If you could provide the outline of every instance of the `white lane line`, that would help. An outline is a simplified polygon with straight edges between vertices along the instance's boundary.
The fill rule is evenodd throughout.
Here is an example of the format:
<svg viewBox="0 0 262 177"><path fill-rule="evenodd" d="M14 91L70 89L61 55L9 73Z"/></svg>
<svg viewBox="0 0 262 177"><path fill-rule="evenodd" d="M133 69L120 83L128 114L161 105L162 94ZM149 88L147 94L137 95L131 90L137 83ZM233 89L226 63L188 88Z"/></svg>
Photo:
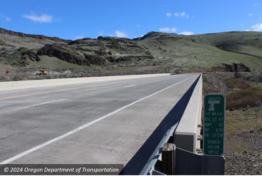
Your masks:
<svg viewBox="0 0 262 177"><path fill-rule="evenodd" d="M61 99L59 100L58 100L47 102L42 103L34 105L29 106L16 109L14 111L28 108L37 106L51 103L56 102L62 101L67 99Z"/></svg>
<svg viewBox="0 0 262 177"><path fill-rule="evenodd" d="M137 85L128 85L130 86L125 86L125 88L136 86Z"/></svg>
<svg viewBox="0 0 262 177"><path fill-rule="evenodd" d="M108 114L93 121L83 125L66 133L48 141L44 143L34 147L30 149L12 157L8 159L1 162L0 163L1 164L7 164L18 159L44 147L50 144L62 139L79 131L85 128L102 120L120 111L137 103L148 98L157 94L174 86L195 76L196 75L194 75L190 77L174 84L163 89L152 94L142 98L127 105Z"/></svg>

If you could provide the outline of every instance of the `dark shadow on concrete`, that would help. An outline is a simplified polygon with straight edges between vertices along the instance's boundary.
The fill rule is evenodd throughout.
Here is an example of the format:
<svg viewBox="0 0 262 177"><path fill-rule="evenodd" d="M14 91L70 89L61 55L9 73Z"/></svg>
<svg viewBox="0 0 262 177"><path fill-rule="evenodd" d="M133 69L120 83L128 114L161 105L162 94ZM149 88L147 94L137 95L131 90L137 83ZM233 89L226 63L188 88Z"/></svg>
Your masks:
<svg viewBox="0 0 262 177"><path fill-rule="evenodd" d="M177 103L167 115L151 135L128 163L120 173L120 175L139 175L142 170L157 146L161 140L164 136L168 129L178 122L181 118L193 91L200 77L198 77L194 83L192 85Z"/></svg>

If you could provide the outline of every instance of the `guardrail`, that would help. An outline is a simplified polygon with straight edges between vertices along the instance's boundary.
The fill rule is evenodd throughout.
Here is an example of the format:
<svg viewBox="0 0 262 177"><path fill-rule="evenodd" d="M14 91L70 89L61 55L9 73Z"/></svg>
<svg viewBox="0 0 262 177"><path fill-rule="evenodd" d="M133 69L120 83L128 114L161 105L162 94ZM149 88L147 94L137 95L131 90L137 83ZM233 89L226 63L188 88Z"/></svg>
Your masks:
<svg viewBox="0 0 262 177"><path fill-rule="evenodd" d="M8 91L22 89L26 89L43 87L52 86L64 85L71 84L87 83L91 82L108 81L118 80L127 79L132 79L150 77L157 76L161 76L170 75L170 73L166 74L154 74L136 75L118 76L114 76L94 77L87 77L77 78L57 79L52 79L36 80L16 81L4 82L0 82L0 91Z"/></svg>
<svg viewBox="0 0 262 177"><path fill-rule="evenodd" d="M172 136L173 133L177 127L178 123L177 123L168 130L162 139L153 153L144 167L140 173L140 175L150 175L148 174L152 175L152 173L155 169L155 165L158 159L159 160L161 157L162 149L165 143L169 140L170 136Z"/></svg>
<svg viewBox="0 0 262 177"><path fill-rule="evenodd" d="M199 79L197 84L193 92L186 108L182 117L181 118L179 125L173 136L174 140L173 141L176 145L178 147L185 150L195 153L197 149L200 149L200 142L201 138L200 137L200 133L202 125L201 121L202 109L202 74L201 74L198 79Z"/></svg>
<svg viewBox="0 0 262 177"><path fill-rule="evenodd" d="M180 121L174 125L167 131L165 135L160 142L153 153L144 167L140 173L140 175L152 175L154 174L161 175L162 173L156 169L156 164L158 160L161 160L162 149L165 143L167 143L171 136L173 136L173 141L176 147L191 152L196 153L196 148L200 148L200 142L196 139L200 133L201 128L198 127L199 124L201 124L202 101L202 74L199 75L198 81L192 93L189 101Z"/></svg>

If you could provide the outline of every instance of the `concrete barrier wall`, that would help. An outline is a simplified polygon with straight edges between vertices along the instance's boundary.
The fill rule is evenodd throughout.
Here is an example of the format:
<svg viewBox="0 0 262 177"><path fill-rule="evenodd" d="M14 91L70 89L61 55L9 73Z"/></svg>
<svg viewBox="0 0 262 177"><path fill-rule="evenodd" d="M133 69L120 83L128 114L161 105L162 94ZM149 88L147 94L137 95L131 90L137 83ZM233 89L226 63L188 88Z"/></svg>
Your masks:
<svg viewBox="0 0 262 177"><path fill-rule="evenodd" d="M7 91L23 89L36 88L40 87L55 86L61 85L74 84L87 83L94 82L109 81L113 81L125 79L131 79L144 78L149 77L160 76L171 75L168 73L169 74L164 73L166 74L153 74L137 75L117 76L113 76L93 77L87 77L77 78L57 79L38 80L18 81L4 82L0 82L0 91Z"/></svg>
<svg viewBox="0 0 262 177"><path fill-rule="evenodd" d="M4 91L13 90L13 86L12 82L0 82L0 91Z"/></svg>
<svg viewBox="0 0 262 177"><path fill-rule="evenodd" d="M194 89L190 99L182 117L179 123L178 127L174 133L174 142L176 146L182 149L195 153L197 148L200 148L200 141L197 140L197 138L200 134L200 128L198 128L198 124L203 124L201 123L202 99L202 73Z"/></svg>
<svg viewBox="0 0 262 177"><path fill-rule="evenodd" d="M42 80L31 80L27 81L20 81L12 82L13 88L13 90L22 89L27 89L29 87L31 88L44 87L44 81Z"/></svg>

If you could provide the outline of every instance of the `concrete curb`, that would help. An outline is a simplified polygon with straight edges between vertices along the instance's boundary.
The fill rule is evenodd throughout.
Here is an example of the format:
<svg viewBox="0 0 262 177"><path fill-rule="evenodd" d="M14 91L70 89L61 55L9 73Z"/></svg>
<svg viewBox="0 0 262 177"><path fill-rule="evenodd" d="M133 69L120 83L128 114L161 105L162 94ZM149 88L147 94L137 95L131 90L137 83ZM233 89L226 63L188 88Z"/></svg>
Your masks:
<svg viewBox="0 0 262 177"><path fill-rule="evenodd" d="M201 121L202 101L202 74L201 74L197 84L196 85L190 99L178 126L178 127L174 133L174 142L176 146L182 149L195 153L197 148L200 148L200 141L197 140L198 135L200 135L200 128L198 128L198 124L202 124Z"/></svg>
<svg viewBox="0 0 262 177"><path fill-rule="evenodd" d="M153 74L137 75L117 76L113 76L93 77L74 78L62 79L54 79L38 80L18 81L4 82L0 82L0 91L9 91L13 90L26 89L44 87L51 86L66 85L71 84L88 83L93 82L110 81L126 79L131 79L142 78L159 76L163 76L170 75L170 73L166 73L164 74Z"/></svg>

